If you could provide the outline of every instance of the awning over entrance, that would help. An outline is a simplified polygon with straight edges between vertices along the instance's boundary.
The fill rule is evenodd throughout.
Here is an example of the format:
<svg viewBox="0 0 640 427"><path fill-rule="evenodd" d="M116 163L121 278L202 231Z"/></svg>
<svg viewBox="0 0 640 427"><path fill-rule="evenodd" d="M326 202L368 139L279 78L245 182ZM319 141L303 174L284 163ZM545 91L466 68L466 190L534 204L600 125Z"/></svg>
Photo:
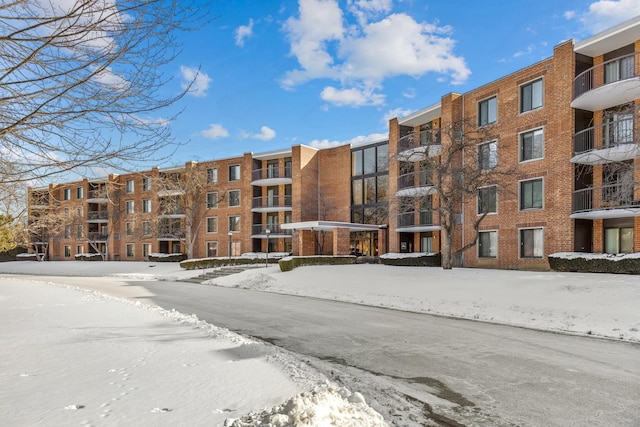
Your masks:
<svg viewBox="0 0 640 427"><path fill-rule="evenodd" d="M289 223L280 225L281 229L321 231L332 231L339 228L345 229L349 229L350 232L363 231L375 231L387 228L387 225L377 225L354 223L330 221L302 221L304 222Z"/></svg>
<svg viewBox="0 0 640 427"><path fill-rule="evenodd" d="M351 253L350 242L350 233L355 232L369 232L376 233L380 254L385 253L387 235L387 225L364 224L332 221L307 221L283 224L280 224L280 228L284 230L293 230L293 236L292 247L294 255L304 256L316 254L315 232L323 231L332 233L333 246L332 251L333 255L348 255Z"/></svg>

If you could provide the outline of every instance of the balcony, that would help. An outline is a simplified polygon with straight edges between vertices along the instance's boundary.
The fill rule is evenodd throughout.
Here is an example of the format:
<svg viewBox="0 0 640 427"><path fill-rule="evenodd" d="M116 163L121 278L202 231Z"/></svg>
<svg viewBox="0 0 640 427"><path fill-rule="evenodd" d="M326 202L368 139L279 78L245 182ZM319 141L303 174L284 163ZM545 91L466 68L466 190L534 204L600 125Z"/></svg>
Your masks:
<svg viewBox="0 0 640 427"><path fill-rule="evenodd" d="M426 156L432 157L441 155L442 150L441 141L441 132L438 128L434 130L426 130L418 132L414 132L404 136L399 139L397 145L397 153L399 160L403 161L414 162L419 161Z"/></svg>
<svg viewBox="0 0 640 427"><path fill-rule="evenodd" d="M579 132L574 135L574 155L570 162L575 163L593 165L630 160L640 155L640 144L638 144L638 136L634 129L634 115L628 114L619 119L606 122L605 124L585 129Z"/></svg>
<svg viewBox="0 0 640 427"><path fill-rule="evenodd" d="M257 197L253 198L252 203L252 212L267 212L292 211L292 198L290 195L280 196L267 196Z"/></svg>
<svg viewBox="0 0 640 427"><path fill-rule="evenodd" d="M108 211L90 211L88 212L87 213L87 222L96 223L104 223L108 222Z"/></svg>
<svg viewBox="0 0 640 427"><path fill-rule="evenodd" d="M173 229L169 230L159 230L157 240L160 241L180 241L185 239L186 233L184 230L178 229Z"/></svg>
<svg viewBox="0 0 640 427"><path fill-rule="evenodd" d="M434 224L432 211L413 211L409 212L400 213L397 218L397 232L423 232L440 230L441 228L439 224Z"/></svg>
<svg viewBox="0 0 640 427"><path fill-rule="evenodd" d="M99 232L88 232L87 235L87 240L95 242L106 242L108 239L108 234Z"/></svg>
<svg viewBox="0 0 640 427"><path fill-rule="evenodd" d="M279 224L253 224L252 227L252 234L251 238L258 239L266 239L266 235L265 230L270 230L269 238L291 238L292 230L288 229L286 230L280 229Z"/></svg>
<svg viewBox="0 0 640 427"><path fill-rule="evenodd" d="M398 188L396 194L397 197L418 197L435 194L436 192L431 179L431 171L417 171L403 174L398 177Z"/></svg>
<svg viewBox="0 0 640 427"><path fill-rule="evenodd" d="M292 166L287 166L283 168L277 167L269 167L262 169L257 169L252 171L252 185L257 186L270 186L286 184L292 184Z"/></svg>
<svg viewBox="0 0 640 427"><path fill-rule="evenodd" d="M634 184L614 184L595 187L591 187L579 190L573 192L572 211L570 218L577 219L605 219L635 217L640 215L640 196L634 193Z"/></svg>
<svg viewBox="0 0 640 427"><path fill-rule="evenodd" d="M88 191L87 198L87 202L90 203L105 203L109 202L108 194L106 188L101 188L103 189L93 189Z"/></svg>
<svg viewBox="0 0 640 427"><path fill-rule="evenodd" d="M640 98L640 74L634 65L638 62L639 51L631 54L610 60L589 69L578 75L574 80L574 101L570 104L572 108L581 109L589 111L597 111L633 101Z"/></svg>

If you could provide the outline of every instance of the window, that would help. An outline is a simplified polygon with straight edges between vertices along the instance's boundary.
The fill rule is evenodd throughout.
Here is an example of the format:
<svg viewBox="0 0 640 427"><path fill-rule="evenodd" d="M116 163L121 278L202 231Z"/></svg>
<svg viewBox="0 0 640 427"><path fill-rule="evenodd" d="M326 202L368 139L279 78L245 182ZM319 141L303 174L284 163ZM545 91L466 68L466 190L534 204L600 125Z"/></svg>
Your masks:
<svg viewBox="0 0 640 427"><path fill-rule="evenodd" d="M134 244L132 243L127 243L126 246L126 256L129 258L134 257Z"/></svg>
<svg viewBox="0 0 640 427"><path fill-rule="evenodd" d="M267 178L279 178L279 173L278 162L277 160L275 161L269 161L267 164Z"/></svg>
<svg viewBox="0 0 640 427"><path fill-rule="evenodd" d="M477 214L480 215L484 213L497 213L497 186L491 186L478 189L477 202Z"/></svg>
<svg viewBox="0 0 640 427"><path fill-rule="evenodd" d="M149 243L146 243L142 244L142 253L143 257L148 257L151 252L151 244Z"/></svg>
<svg viewBox="0 0 640 427"><path fill-rule="evenodd" d="M209 233L217 233L218 231L218 218L216 217L208 217L206 220L206 232Z"/></svg>
<svg viewBox="0 0 640 427"><path fill-rule="evenodd" d="M76 190L76 198L79 199L79 200L84 198L84 188L82 187L77 187Z"/></svg>
<svg viewBox="0 0 640 427"><path fill-rule="evenodd" d="M605 84L611 83L616 81L625 79L630 78L634 76L634 59L635 55L633 53L632 55L626 56L616 60L608 61L605 65Z"/></svg>
<svg viewBox="0 0 640 427"><path fill-rule="evenodd" d="M479 166L481 170L485 170L495 168L497 165L498 160L497 147L497 141L490 141L492 142L483 143L478 145L478 160Z"/></svg>
<svg viewBox="0 0 640 427"><path fill-rule="evenodd" d="M82 239L83 235L83 225L77 225L76 228L76 238L78 239Z"/></svg>
<svg viewBox="0 0 640 427"><path fill-rule="evenodd" d="M66 225L64 231L64 238L68 239L71 238L71 227L70 225Z"/></svg>
<svg viewBox="0 0 640 427"><path fill-rule="evenodd" d="M134 180L132 179L128 179L130 180L126 180L125 191L127 193L133 193L134 191Z"/></svg>
<svg viewBox="0 0 640 427"><path fill-rule="evenodd" d="M218 181L218 169L216 168L210 168L208 169L207 170L207 184L216 184Z"/></svg>
<svg viewBox="0 0 640 427"><path fill-rule="evenodd" d="M478 248L478 258L497 258L497 231L483 231L479 233Z"/></svg>
<svg viewBox="0 0 640 427"><path fill-rule="evenodd" d="M76 217L80 219L84 218L83 217L83 206L78 206L76 209Z"/></svg>
<svg viewBox="0 0 640 427"><path fill-rule="evenodd" d="M230 190L228 194L229 199L228 200L228 205L229 207L233 207L240 206L240 190Z"/></svg>
<svg viewBox="0 0 640 427"><path fill-rule="evenodd" d="M64 256L65 258L69 258L71 255L71 250L69 245L64 245Z"/></svg>
<svg viewBox="0 0 640 427"><path fill-rule="evenodd" d="M216 192L208 192L206 195L206 205L207 209L217 208L218 206L218 193Z"/></svg>
<svg viewBox="0 0 640 427"><path fill-rule="evenodd" d="M210 242L206 242L206 256L209 257L217 257L218 255L218 242L216 241L212 241Z"/></svg>
<svg viewBox="0 0 640 427"><path fill-rule="evenodd" d="M359 205L363 204L363 180L359 179L357 180L353 180L352 183L352 200L351 204L354 205Z"/></svg>
<svg viewBox="0 0 640 427"><path fill-rule="evenodd" d="M143 213L151 213L151 200L149 199L143 199L142 204L142 209Z"/></svg>
<svg viewBox="0 0 640 427"><path fill-rule="evenodd" d="M142 190L143 192L147 192L151 190L151 179L148 177L144 177L142 180Z"/></svg>
<svg viewBox="0 0 640 427"><path fill-rule="evenodd" d="M520 210L533 209L541 209L543 206L543 182L542 178L520 182Z"/></svg>
<svg viewBox="0 0 640 427"><path fill-rule="evenodd" d="M362 175L363 171L363 163L362 165L363 154L362 150L352 151L352 176L357 176Z"/></svg>
<svg viewBox="0 0 640 427"><path fill-rule="evenodd" d="M130 200L125 202L125 211L127 214L131 214L134 213L135 208L134 201Z"/></svg>
<svg viewBox="0 0 640 427"><path fill-rule="evenodd" d="M142 222L142 233L144 236L148 236L151 235L151 224L149 221L146 221Z"/></svg>
<svg viewBox="0 0 640 427"><path fill-rule="evenodd" d="M520 91L520 112L523 113L535 109L539 108L543 106L543 79L538 79L538 80L521 86Z"/></svg>
<svg viewBox="0 0 640 427"><path fill-rule="evenodd" d="M497 121L497 97L493 97L479 102L479 107L478 115L479 119L478 124L480 126L485 126L493 123Z"/></svg>
<svg viewBox="0 0 640 427"><path fill-rule="evenodd" d="M83 248L83 246L81 245L77 245L76 248L76 254L82 254L84 253Z"/></svg>
<svg viewBox="0 0 640 427"><path fill-rule="evenodd" d="M64 210L64 217L69 218L70 216L70 209L69 207L65 207Z"/></svg>
<svg viewBox="0 0 640 427"><path fill-rule="evenodd" d="M127 222L126 224L125 222L125 234L128 236L130 236L134 234L133 226L131 222Z"/></svg>
<svg viewBox="0 0 640 427"><path fill-rule="evenodd" d="M521 162L543 158L544 154L544 138L543 129L535 129L537 130L528 131L520 134L520 160Z"/></svg>
<svg viewBox="0 0 640 427"><path fill-rule="evenodd" d="M240 231L240 216L231 216L228 218L229 226L229 231L236 232Z"/></svg>
<svg viewBox="0 0 640 427"><path fill-rule="evenodd" d="M376 156L376 147L369 147L364 150L364 174L371 174L376 172L377 161Z"/></svg>
<svg viewBox="0 0 640 427"><path fill-rule="evenodd" d="M71 189L67 188L65 188L63 194L63 199L66 200L70 200L71 198Z"/></svg>
<svg viewBox="0 0 640 427"><path fill-rule="evenodd" d="M605 225L604 235L605 243L604 241L605 253L613 254L624 253L630 253L634 252L633 248L634 246L634 230L633 226L628 227L624 226L618 227L608 227Z"/></svg>
<svg viewBox="0 0 640 427"><path fill-rule="evenodd" d="M543 258L543 228L533 228L531 229L520 229L520 258Z"/></svg>
<svg viewBox="0 0 640 427"><path fill-rule="evenodd" d="M240 174L240 165L232 165L228 167L229 171L229 181L237 181L241 179Z"/></svg>

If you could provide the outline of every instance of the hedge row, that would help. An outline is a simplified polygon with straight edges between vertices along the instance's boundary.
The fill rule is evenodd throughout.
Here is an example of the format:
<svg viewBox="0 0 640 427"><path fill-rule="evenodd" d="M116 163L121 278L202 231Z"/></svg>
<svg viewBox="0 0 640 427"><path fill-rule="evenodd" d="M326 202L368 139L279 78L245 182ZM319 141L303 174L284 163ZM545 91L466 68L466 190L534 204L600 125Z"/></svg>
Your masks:
<svg viewBox="0 0 640 427"><path fill-rule="evenodd" d="M279 266L282 272L290 271L297 267L302 266L331 265L341 265L356 264L357 258L358 257L349 255L350 256L295 256L283 258L279 262Z"/></svg>
<svg viewBox="0 0 640 427"><path fill-rule="evenodd" d="M380 257L380 263L385 265L398 266L404 266L437 267L441 266L441 257L440 252L436 254L426 254L422 256L416 257Z"/></svg>
<svg viewBox="0 0 640 427"><path fill-rule="evenodd" d="M219 257L217 258L213 258L191 259L180 262L180 267L187 270L206 269L232 265L260 264L259 263L265 264L265 259L242 257L234 257L230 258L226 257ZM267 261L271 264L275 264L278 260L271 258Z"/></svg>
<svg viewBox="0 0 640 427"><path fill-rule="evenodd" d="M602 273L633 274L640 274L640 258L624 258L616 260L614 257L606 258L581 257L577 255L575 257L567 258L548 256L550 268L555 271L566 272L579 272Z"/></svg>
<svg viewBox="0 0 640 427"><path fill-rule="evenodd" d="M0 252L0 262L11 261L15 261L18 254L25 253L29 250L28 249L23 247L18 247L2 252Z"/></svg>

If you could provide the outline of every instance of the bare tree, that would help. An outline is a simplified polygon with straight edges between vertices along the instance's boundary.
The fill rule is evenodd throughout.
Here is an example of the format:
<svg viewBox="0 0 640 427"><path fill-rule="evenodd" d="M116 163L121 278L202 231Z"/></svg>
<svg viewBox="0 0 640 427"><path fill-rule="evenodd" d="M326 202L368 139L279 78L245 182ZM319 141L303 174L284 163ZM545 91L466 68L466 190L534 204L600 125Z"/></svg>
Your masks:
<svg viewBox="0 0 640 427"><path fill-rule="evenodd" d="M122 189L122 185L111 180L101 182L90 182L89 195L95 202L86 204L89 210L85 213L80 211L67 216L67 225L73 227L77 238L86 239L88 245L96 254L100 254L103 261L109 260L110 254L110 248L109 243L114 235L120 228L124 215L120 206ZM102 222L94 222L91 220L105 220Z"/></svg>
<svg viewBox="0 0 640 427"><path fill-rule="evenodd" d="M32 248L38 261L43 261L48 259L49 251L49 243L60 238L65 229L69 224L69 216L64 212L59 210L41 209L37 209L30 212L28 219L21 231L20 240L24 246Z"/></svg>
<svg viewBox="0 0 640 427"><path fill-rule="evenodd" d="M317 188L311 192L306 192L301 203L302 207L302 218L308 218L313 217L323 221L330 220L338 209L338 208L333 201L333 199L326 196L321 189ZM327 232L323 230L318 230L314 232L314 240L317 254L323 254L324 252L326 236Z"/></svg>
<svg viewBox="0 0 640 427"><path fill-rule="evenodd" d="M406 197L397 197L394 202L400 215L409 215L412 222L416 214L428 217L427 219L421 218L422 222L439 223L441 230L441 246L442 268L451 270L455 258L478 243L480 225L495 203L495 191L508 192L512 190L500 178L515 175L515 169L498 160L497 147L491 134L491 127L478 128L474 122L458 121L437 130L423 131L429 133L428 137L421 137L421 132L415 132L407 136L404 143L413 148L402 152L396 156L399 166L399 189L405 188ZM467 243L456 249L453 246L457 217L461 218L462 205L470 200L478 200L478 214L472 224L475 233ZM493 189L483 194L484 188ZM500 186L493 187L500 181Z"/></svg>
<svg viewBox="0 0 640 427"><path fill-rule="evenodd" d="M183 243L188 258L193 258L194 246L200 229L206 217L206 203L217 203L225 199L225 193L215 192L216 197L215 201L207 201L206 182L207 177L206 170L202 170L196 162L190 162L183 168L168 170L159 172L155 183L158 196L158 215L155 227L158 237L176 239Z"/></svg>
<svg viewBox="0 0 640 427"><path fill-rule="evenodd" d="M123 168L128 164L135 165L141 160L158 161L158 149L174 144L168 124L174 116L160 117L173 104L191 89L188 85L168 96L166 87L171 79L164 74L167 66L179 52L177 32L200 28L207 19L207 6L198 7L192 0L12 0L0 3L0 162L0 185L5 186L11 183L94 165Z"/></svg>

